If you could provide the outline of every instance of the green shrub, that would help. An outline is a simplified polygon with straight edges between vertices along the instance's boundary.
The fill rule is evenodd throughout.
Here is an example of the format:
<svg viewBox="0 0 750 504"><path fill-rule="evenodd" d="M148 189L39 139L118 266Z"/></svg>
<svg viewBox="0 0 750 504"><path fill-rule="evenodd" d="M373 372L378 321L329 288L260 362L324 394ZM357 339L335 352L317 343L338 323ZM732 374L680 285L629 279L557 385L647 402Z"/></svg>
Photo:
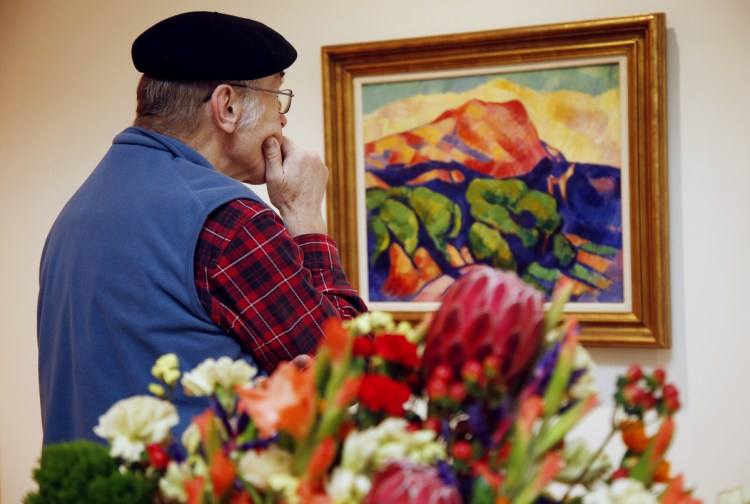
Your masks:
<svg viewBox="0 0 750 504"><path fill-rule="evenodd" d="M156 484L143 476L130 473L120 474L117 461L111 458L107 447L90 441L72 441L43 447L39 465L33 472L33 476L39 487L39 491L28 493L24 499L24 504L68 504L89 503L94 504L151 503Z"/></svg>

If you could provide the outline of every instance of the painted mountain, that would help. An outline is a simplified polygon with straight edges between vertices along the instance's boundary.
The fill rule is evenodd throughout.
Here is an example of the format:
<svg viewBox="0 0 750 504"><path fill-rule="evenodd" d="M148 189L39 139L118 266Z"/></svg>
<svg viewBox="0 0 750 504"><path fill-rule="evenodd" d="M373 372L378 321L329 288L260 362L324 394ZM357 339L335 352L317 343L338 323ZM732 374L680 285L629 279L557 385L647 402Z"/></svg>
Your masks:
<svg viewBox="0 0 750 504"><path fill-rule="evenodd" d="M491 102L473 99L444 112L430 122L365 144L366 191L370 301L435 301L448 285L474 264L484 263L512 270L549 293L557 279L564 275L575 282L573 302L622 302L622 222L620 172L619 167L567 161L564 153L545 143L521 101Z"/></svg>

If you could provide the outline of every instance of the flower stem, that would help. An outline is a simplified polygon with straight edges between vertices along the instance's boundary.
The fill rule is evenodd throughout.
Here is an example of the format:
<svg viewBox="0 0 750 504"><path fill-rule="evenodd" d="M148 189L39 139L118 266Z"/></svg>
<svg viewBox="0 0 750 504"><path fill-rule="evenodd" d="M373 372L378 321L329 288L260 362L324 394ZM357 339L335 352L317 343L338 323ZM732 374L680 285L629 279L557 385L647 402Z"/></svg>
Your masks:
<svg viewBox="0 0 750 504"><path fill-rule="evenodd" d="M617 411L616 407L613 413L611 423L612 427L608 435L594 454L593 454L588 463L584 468L580 475L570 484L567 491L560 502L565 502L569 496L574 487L581 483L595 462L597 460L618 430L615 420Z"/></svg>

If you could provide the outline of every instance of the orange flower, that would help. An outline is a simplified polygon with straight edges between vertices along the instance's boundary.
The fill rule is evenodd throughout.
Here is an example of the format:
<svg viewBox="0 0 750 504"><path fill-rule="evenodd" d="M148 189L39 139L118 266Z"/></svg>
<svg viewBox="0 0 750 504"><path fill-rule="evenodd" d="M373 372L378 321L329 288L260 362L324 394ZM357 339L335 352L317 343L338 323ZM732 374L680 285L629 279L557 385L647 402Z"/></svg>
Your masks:
<svg viewBox="0 0 750 504"><path fill-rule="evenodd" d="M254 504L249 495L246 491L242 490L241 492L236 492L232 494L230 500L230 504Z"/></svg>
<svg viewBox="0 0 750 504"><path fill-rule="evenodd" d="M325 334L325 339L323 344L329 351L331 361L336 362L340 361L345 356L348 341L351 337L347 330L343 326L341 320L334 318L328 318L323 323L323 330Z"/></svg>
<svg viewBox="0 0 750 504"><path fill-rule="evenodd" d="M219 500L231 486L235 478L236 472L236 467L223 452L219 451L213 455L209 472L213 486L214 496Z"/></svg>
<svg viewBox="0 0 750 504"><path fill-rule="evenodd" d="M648 446L650 439L646 434L643 422L631 420L621 422L620 427L622 440L628 449L639 454L645 452Z"/></svg>
<svg viewBox="0 0 750 504"><path fill-rule="evenodd" d="M542 492L545 487L554 480L557 475L563 468L564 462L560 454L556 452L549 452L544 458L541 466L534 482L534 489L537 494Z"/></svg>
<svg viewBox="0 0 750 504"><path fill-rule="evenodd" d="M307 471L306 471L308 479L316 479L328 470L328 469L333 462L336 452L336 444L331 436L326 436L314 451L308 463Z"/></svg>
<svg viewBox="0 0 750 504"><path fill-rule="evenodd" d="M670 470L670 463L666 460L661 460L655 470L654 475L654 481L663 483L671 481L669 474Z"/></svg>
<svg viewBox="0 0 750 504"><path fill-rule="evenodd" d="M197 416L193 417L193 424L197 425L200 432L202 445L205 453L210 457L221 448L221 445L215 419L215 415L211 408L207 408L203 413Z"/></svg>
<svg viewBox="0 0 750 504"><path fill-rule="evenodd" d="M297 493L301 501L305 504L332 504L332 501L330 497L326 495L325 491L319 483L312 483L309 481L302 481L299 486Z"/></svg>
<svg viewBox="0 0 750 504"><path fill-rule="evenodd" d="M354 403L359 392L362 379L359 375L356 377L347 377L344 382L336 397L335 404L336 408L344 408L348 407Z"/></svg>
<svg viewBox="0 0 750 504"><path fill-rule="evenodd" d="M661 460L664 456L671 442L674 432L675 427L673 418L671 416L667 416L662 422L659 429L654 437L655 442L654 451L652 457L653 461Z"/></svg>
<svg viewBox="0 0 750 504"><path fill-rule="evenodd" d="M534 424L538 418L540 418L544 411L544 401L542 397L538 396L531 396L521 402L519 415L517 421L523 435L527 437L531 435Z"/></svg>
<svg viewBox="0 0 750 504"><path fill-rule="evenodd" d="M213 426L213 420L215 416L211 408L207 408L203 413L193 418L193 423L197 425L200 431L202 439L205 439L209 434Z"/></svg>
<svg viewBox="0 0 750 504"><path fill-rule="evenodd" d="M672 480L660 501L661 504L701 504L701 501L692 497L690 492L685 490L682 475L681 475Z"/></svg>
<svg viewBox="0 0 750 504"><path fill-rule="evenodd" d="M263 436L270 436L278 430L283 430L297 439L302 439L307 435L314 419L315 389L313 366L301 370L290 363L283 363L275 371L266 382L266 386L262 389L257 388L251 389L236 388L239 396L238 409L247 413L253 420Z"/></svg>
<svg viewBox="0 0 750 504"><path fill-rule="evenodd" d="M205 485L205 481L203 477L197 476L183 483L187 496L187 504L199 504L202 502L203 490Z"/></svg>

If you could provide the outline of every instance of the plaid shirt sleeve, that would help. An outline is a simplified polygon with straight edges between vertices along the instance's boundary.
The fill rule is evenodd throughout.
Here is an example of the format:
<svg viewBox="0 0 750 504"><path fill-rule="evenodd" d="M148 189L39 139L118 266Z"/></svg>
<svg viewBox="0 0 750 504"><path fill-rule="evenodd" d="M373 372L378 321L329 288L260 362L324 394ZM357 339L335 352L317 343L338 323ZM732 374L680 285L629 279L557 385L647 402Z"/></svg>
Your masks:
<svg viewBox="0 0 750 504"><path fill-rule="evenodd" d="M276 211L250 200L235 200L217 209L206 221L198 239L195 260L195 282L200 301L212 320L251 353L269 374L279 363L293 359L296 355L313 353L323 336L321 324L328 317L350 319L368 310L344 274L335 242L327 235L311 234L291 238Z"/></svg>

